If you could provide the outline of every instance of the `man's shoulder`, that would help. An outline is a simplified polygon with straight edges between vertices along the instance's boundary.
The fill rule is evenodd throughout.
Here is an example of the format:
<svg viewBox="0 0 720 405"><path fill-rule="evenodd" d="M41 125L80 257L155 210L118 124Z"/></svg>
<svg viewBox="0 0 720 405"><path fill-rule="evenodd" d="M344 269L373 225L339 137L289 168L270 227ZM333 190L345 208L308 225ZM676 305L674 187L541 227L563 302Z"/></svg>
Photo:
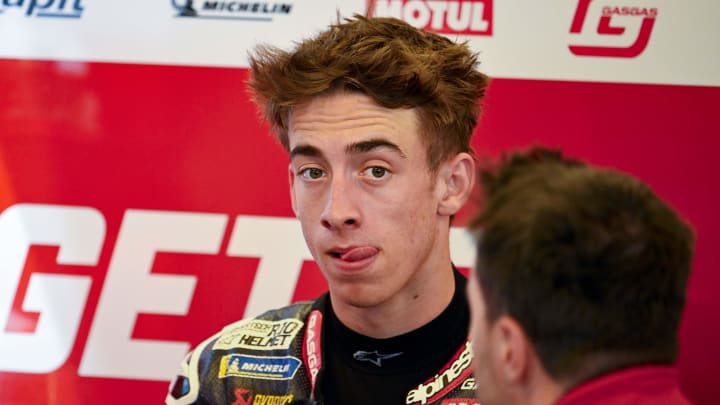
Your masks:
<svg viewBox="0 0 720 405"><path fill-rule="evenodd" d="M322 299L300 302L265 312L257 316L240 320L227 325L219 332L199 344L181 365L181 373L172 385L166 400L167 404L229 403L236 400L243 400L252 392L258 395L285 401L305 394L306 376L301 365L303 330L310 312L322 305Z"/></svg>
<svg viewBox="0 0 720 405"><path fill-rule="evenodd" d="M249 318L244 320L238 321L238 323L250 320L267 320L269 321L290 318L301 319L306 319L311 310L316 307L317 303L321 298L315 300L301 301L282 307L269 310L253 318Z"/></svg>
<svg viewBox="0 0 720 405"><path fill-rule="evenodd" d="M205 349L220 350L242 349L255 350L272 350L276 349L287 350L295 337L304 325L310 311L316 306L317 300L313 301L303 301L267 311L254 317L245 318L227 325L217 334L208 339Z"/></svg>
<svg viewBox="0 0 720 405"><path fill-rule="evenodd" d="M638 405L652 404L681 405L692 405L680 390L677 369L668 365L659 365L647 364L629 367L609 372L587 381L571 389L558 401L557 405L632 403Z"/></svg>

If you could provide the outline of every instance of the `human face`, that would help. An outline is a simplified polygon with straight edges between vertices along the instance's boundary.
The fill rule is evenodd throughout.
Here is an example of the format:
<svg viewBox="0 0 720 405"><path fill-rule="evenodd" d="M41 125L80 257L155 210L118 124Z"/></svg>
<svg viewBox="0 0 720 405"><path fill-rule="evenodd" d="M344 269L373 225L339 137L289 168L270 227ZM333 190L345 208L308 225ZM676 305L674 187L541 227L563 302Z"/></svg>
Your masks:
<svg viewBox="0 0 720 405"><path fill-rule="evenodd" d="M304 237L313 256L326 277L334 305L340 303L357 307L376 307L392 300L427 292L433 285L435 276L443 262L449 267L447 216L438 215L439 190L426 162L426 149L420 138L417 115L413 109L389 109L379 106L369 97L359 93L339 92L317 98L294 108L290 116L289 131L290 162L289 173L293 206L302 226Z"/></svg>
<svg viewBox="0 0 720 405"><path fill-rule="evenodd" d="M502 390L495 359L492 355L494 350L494 340L491 334L492 324L488 321L485 302L481 289L475 274L477 270L473 269L466 286L471 315L470 320L470 336L473 352L474 375L477 388L476 395L478 400L484 405L492 405L510 403L508 399L501 396Z"/></svg>

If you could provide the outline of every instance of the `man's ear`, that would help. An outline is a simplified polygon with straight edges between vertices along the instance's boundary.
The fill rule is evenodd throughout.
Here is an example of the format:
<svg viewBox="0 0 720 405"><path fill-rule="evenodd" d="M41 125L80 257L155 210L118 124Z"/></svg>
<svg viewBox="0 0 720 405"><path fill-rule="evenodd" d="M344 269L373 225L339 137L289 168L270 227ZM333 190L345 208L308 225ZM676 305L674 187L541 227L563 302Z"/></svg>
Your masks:
<svg viewBox="0 0 720 405"><path fill-rule="evenodd" d="M456 214L465 203L469 197L474 186L475 172L475 163L471 155L463 152L458 154L453 158L441 164L438 170L437 186L440 198L437 211L439 215L450 216Z"/></svg>
<svg viewBox="0 0 720 405"><path fill-rule="evenodd" d="M495 359L499 376L504 379L507 383L513 385L526 383L534 351L532 344L520 324L510 316L502 315L493 324L492 336L496 344Z"/></svg>
<svg viewBox="0 0 720 405"><path fill-rule="evenodd" d="M298 214L296 198L295 193L294 187L295 175L291 164L289 164L288 167L289 190L291 199L291 204L293 211L297 217Z"/></svg>

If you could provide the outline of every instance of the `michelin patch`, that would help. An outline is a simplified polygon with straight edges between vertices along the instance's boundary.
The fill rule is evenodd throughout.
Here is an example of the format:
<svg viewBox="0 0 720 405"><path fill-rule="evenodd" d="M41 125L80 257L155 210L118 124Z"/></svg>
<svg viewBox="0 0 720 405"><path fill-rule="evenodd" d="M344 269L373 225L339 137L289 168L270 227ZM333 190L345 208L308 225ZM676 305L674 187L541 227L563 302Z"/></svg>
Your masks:
<svg viewBox="0 0 720 405"><path fill-rule="evenodd" d="M238 354L230 354L222 357L218 374L218 378L233 377L239 377L270 380L287 380L293 378L301 363L300 360L292 356L274 357L255 356Z"/></svg>

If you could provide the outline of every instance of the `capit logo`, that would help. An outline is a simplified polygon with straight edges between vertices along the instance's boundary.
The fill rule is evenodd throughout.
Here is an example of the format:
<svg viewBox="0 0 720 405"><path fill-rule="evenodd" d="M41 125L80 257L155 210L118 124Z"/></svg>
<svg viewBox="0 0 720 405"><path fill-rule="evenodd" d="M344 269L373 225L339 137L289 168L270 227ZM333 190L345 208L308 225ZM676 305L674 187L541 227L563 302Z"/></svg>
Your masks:
<svg viewBox="0 0 720 405"><path fill-rule="evenodd" d="M493 27L492 20L493 0L458 0L454 1L424 0L367 0L367 15L381 17L394 17L402 20L417 28L442 34L459 35L492 35Z"/></svg>
<svg viewBox="0 0 720 405"><path fill-rule="evenodd" d="M59 18L81 18L84 8L81 0L68 1L64 0L48 0L44 1L32 0L27 1L21 0L13 1L3 0L0 3L0 15L6 12L14 9L18 10L22 10L26 17Z"/></svg>
<svg viewBox="0 0 720 405"><path fill-rule="evenodd" d="M658 7L619 5L615 3L610 4L606 1L579 0L570 29L570 33L579 38L586 39L593 36L594 42L600 41L606 43L589 45L571 44L567 47L574 55L583 56L630 58L637 57L645 50L649 42L655 21L658 15ZM617 42L616 38L627 40L629 28L632 26L638 29L633 41L628 45L607 45L607 42ZM629 25L619 25L618 22L624 22Z"/></svg>
<svg viewBox="0 0 720 405"><path fill-rule="evenodd" d="M177 0L171 0L171 3L177 12L176 17L235 20L268 21L272 21L274 16L291 14L293 7L292 3L261 2L225 1L219 1Z"/></svg>

